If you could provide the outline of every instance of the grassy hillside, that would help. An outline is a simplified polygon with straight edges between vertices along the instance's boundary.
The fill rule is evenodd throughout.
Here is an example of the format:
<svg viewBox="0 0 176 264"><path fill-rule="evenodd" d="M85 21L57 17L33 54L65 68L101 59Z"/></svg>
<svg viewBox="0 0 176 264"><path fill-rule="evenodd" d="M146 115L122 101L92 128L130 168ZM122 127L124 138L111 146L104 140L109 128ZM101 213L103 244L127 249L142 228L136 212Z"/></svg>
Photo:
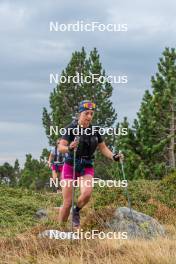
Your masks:
<svg viewBox="0 0 176 264"><path fill-rule="evenodd" d="M176 262L176 257L174 247L174 240L176 237L176 193L175 189L176 183L176 175L172 174L161 181L146 181L142 180L129 183L129 191L131 196L133 208L156 218L159 222L165 226L167 233L167 237L149 241L123 241L105 240L75 241L72 246L69 241L49 240L37 238L37 234L41 231L47 229L61 229L56 220L55 222L56 212L53 207L58 206L62 203L61 196L56 194L48 193L36 193L31 191L0 186L0 248L2 249L0 254L2 263L84 263L117 263L117 257L120 263L166 263L171 264ZM81 213L82 219L82 227L85 231L94 228L100 230L104 229L103 222L112 215L114 208L127 205L127 200L123 189L117 188L105 188L95 187L93 195L90 203L85 207ZM46 208L49 213L49 219L41 221L34 217L36 210L40 208ZM66 228L69 231L69 224ZM71 255L73 256L71 261Z"/></svg>
<svg viewBox="0 0 176 264"><path fill-rule="evenodd" d="M32 191L20 189L6 187L4 186L0 186L0 236L13 236L27 230L31 227L37 225L39 221L34 217L36 211L40 208L46 208L59 205L61 201L60 197L55 195L49 194L36 193Z"/></svg>

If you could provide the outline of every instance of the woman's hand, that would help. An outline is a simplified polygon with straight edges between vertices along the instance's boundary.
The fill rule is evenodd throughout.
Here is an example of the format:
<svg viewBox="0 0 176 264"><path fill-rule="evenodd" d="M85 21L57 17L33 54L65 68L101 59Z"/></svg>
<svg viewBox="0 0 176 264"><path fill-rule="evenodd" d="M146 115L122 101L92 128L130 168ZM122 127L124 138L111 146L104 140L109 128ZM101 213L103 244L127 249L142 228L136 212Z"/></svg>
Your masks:
<svg viewBox="0 0 176 264"><path fill-rule="evenodd" d="M113 160L116 161L123 161L124 160L124 156L123 153L119 152L121 153L117 153L113 154Z"/></svg>
<svg viewBox="0 0 176 264"><path fill-rule="evenodd" d="M72 141L69 146L69 149L72 150L73 150L78 147L79 142L75 140L76 141Z"/></svg>

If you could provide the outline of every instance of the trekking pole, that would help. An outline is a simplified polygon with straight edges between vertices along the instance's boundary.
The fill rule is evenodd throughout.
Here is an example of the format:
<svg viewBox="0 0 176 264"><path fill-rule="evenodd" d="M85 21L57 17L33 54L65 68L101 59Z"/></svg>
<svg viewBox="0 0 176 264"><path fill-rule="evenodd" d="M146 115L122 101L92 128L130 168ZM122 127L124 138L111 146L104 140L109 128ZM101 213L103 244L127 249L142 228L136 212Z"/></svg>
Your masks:
<svg viewBox="0 0 176 264"><path fill-rule="evenodd" d="M74 181L76 177L76 154L77 148L74 148L73 163L73 175L72 190L72 210L71 225L71 230L73 233L73 218L74 204L74 200L75 192L74 185ZM79 136L77 136L74 141L78 142L79 144Z"/></svg>
<svg viewBox="0 0 176 264"><path fill-rule="evenodd" d="M136 230L134 220L132 209L131 204L131 200L128 190L128 183L126 189L125 187L126 191L126 194L128 202L128 207L130 210L131 217L133 224L134 234L136 237ZM122 171L123 178L126 182L126 177L124 169L124 164L122 159L120 158L121 169ZM119 155L120 154L123 152L119 151Z"/></svg>

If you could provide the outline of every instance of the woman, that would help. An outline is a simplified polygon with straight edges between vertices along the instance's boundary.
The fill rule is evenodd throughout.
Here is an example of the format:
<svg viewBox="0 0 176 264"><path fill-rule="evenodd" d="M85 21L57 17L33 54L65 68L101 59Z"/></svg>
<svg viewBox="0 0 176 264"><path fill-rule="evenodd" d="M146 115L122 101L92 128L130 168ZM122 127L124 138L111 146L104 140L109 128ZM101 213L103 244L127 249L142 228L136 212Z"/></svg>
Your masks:
<svg viewBox="0 0 176 264"><path fill-rule="evenodd" d="M58 147L58 146L60 142L60 140L57 140L55 147L52 148L49 156L48 163L49 168L51 168L52 172L52 177L55 183L57 183L56 181L57 177L59 179L60 174L62 170L64 162L64 156L63 154L59 152ZM59 187L58 185L57 192L59 192Z"/></svg>
<svg viewBox="0 0 176 264"><path fill-rule="evenodd" d="M82 208L87 204L91 196L93 188L93 178L94 174L93 161L93 155L97 147L103 155L112 160L119 161L120 158L123 158L123 154L113 154L109 148L106 145L97 129L95 134L93 131L91 123L93 118L96 105L90 101L86 100L80 103L78 111L79 112L78 121L72 123L65 128L67 132L60 141L59 147L59 151L63 153L69 153L65 161L62 172L61 179L67 181L67 183L73 180L73 151L76 147L76 179L78 179L80 184L80 191L81 193L77 201L76 207L74 208L73 215L73 227L79 227L80 223L80 217L79 213ZM63 200L63 205L60 209L59 217L59 221L62 222L67 221L70 211L72 203L72 184L67 184L62 188ZM74 132L73 134L74 129L79 126L80 130L89 132L89 133L80 134L79 141L75 140L76 136ZM86 184L87 182L92 184Z"/></svg>

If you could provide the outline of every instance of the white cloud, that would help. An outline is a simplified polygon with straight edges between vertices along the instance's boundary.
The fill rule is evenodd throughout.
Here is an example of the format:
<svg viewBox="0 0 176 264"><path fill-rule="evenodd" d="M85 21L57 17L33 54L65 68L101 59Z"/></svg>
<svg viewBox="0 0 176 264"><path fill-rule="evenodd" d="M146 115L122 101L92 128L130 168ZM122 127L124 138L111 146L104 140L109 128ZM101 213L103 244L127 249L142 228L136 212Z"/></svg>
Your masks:
<svg viewBox="0 0 176 264"><path fill-rule="evenodd" d="M24 133L24 131L34 131L36 129L36 125L26 123L10 122L0 122L0 131L3 132L8 132L6 133L13 131L13 133Z"/></svg>
<svg viewBox="0 0 176 264"><path fill-rule="evenodd" d="M97 46L103 66L109 75L122 73L129 75L129 82L126 87L114 88L113 101L121 119L125 114L132 121L139 107L144 90L149 88L150 76L155 72L158 59L165 46L175 46L176 26L175 14L176 6L175 0L164 1L138 0L133 1L129 0L120 1L114 0L90 1L84 2L80 0L73 1L49 0L44 1L0 0L0 21L1 43L0 55L1 59L0 66L1 75L0 80L1 95L0 100L1 109L0 116L0 123L1 143L0 152L3 159L12 160L19 156L24 159L26 153L30 152L37 156L43 147L47 145L47 141L42 124L41 118L43 106L48 106L49 94L54 87L49 84L49 73L54 72L60 73L67 66L73 51L80 50L83 45L88 52ZM97 33L49 32L49 24L50 20L65 23L74 22L78 20L91 21L97 21L105 23L127 23L129 28L128 33L111 33L105 32Z"/></svg>
<svg viewBox="0 0 176 264"><path fill-rule="evenodd" d="M28 10L27 8L19 6L15 6L13 3L9 3L8 1L6 2L2 2L0 5L0 32L4 32L5 33L9 31L13 32L14 31L18 31L24 29L25 29L25 23L28 21L32 14L31 10Z"/></svg>

